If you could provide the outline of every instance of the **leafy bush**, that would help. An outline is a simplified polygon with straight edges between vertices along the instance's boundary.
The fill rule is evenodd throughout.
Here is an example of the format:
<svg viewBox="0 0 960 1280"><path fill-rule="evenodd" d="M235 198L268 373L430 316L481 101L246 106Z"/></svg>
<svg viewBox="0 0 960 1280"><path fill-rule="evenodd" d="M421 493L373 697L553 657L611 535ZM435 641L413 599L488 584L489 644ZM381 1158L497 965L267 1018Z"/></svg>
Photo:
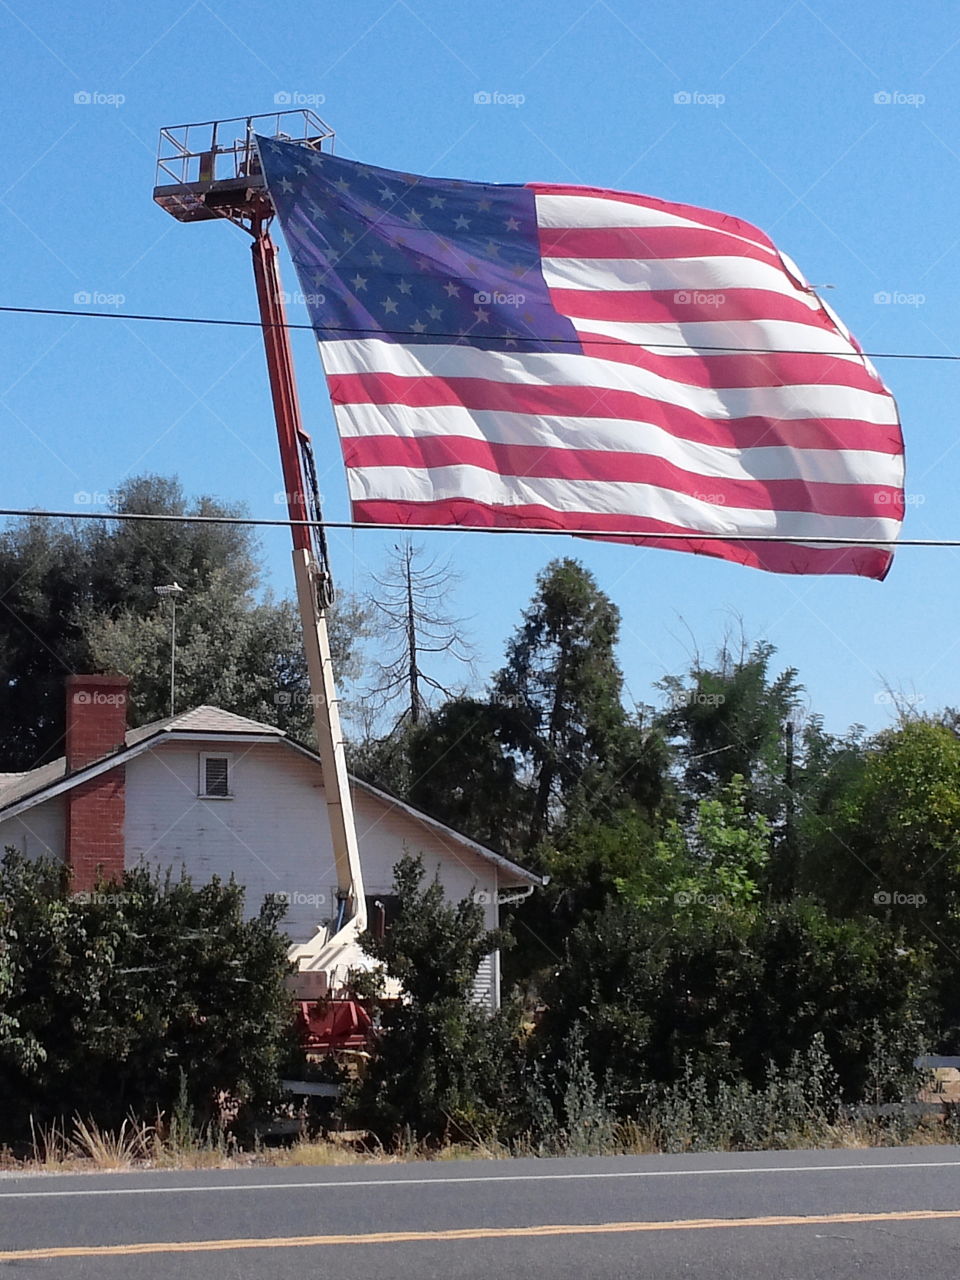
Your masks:
<svg viewBox="0 0 960 1280"><path fill-rule="evenodd" d="M550 1066L540 1061L535 1062L525 1098L530 1136L539 1155L598 1155L608 1153L615 1141L616 1118L608 1108L605 1096L597 1083L586 1052L582 1029L576 1024L559 1060Z"/></svg>
<svg viewBox="0 0 960 1280"><path fill-rule="evenodd" d="M114 1128L129 1115L154 1120L158 1109L169 1113L184 1089L200 1122L214 1115L220 1095L228 1095L234 1104L262 1105L279 1094L279 1071L292 1050L291 1007L283 981L289 969L286 940L278 928L284 907L268 901L253 920L243 919L243 891L236 883L214 880L201 887L139 868L89 894L70 895L67 868L55 861L29 861L9 850L0 862L0 1094L6 1102L0 1114L0 1141L23 1138L32 1117L37 1125L75 1113Z"/></svg>
<svg viewBox="0 0 960 1280"><path fill-rule="evenodd" d="M800 1145L823 1146L841 1110L839 1085L821 1035L815 1035L807 1051L795 1053L782 1073L773 1062L768 1063L764 1081L754 1088L746 1079L716 1081L712 1086L702 1077L695 1076L687 1063L681 1078L670 1084L648 1086L639 1113L658 1149L665 1152L743 1149L781 1149Z"/></svg>
<svg viewBox="0 0 960 1280"><path fill-rule="evenodd" d="M548 1009L537 1036L537 1050L545 1062L560 1062L576 1026L582 1029L594 1078L604 1081L609 1100L620 1115L635 1114L649 1085L669 1085L686 1076L701 1078L706 1088L741 1079L750 1090L764 1087L771 1062L781 1072L821 1040L843 1095L857 1100L869 1086L873 1044L879 1035L906 1062L920 1047L931 983L926 952L902 946L902 937L877 920L837 921L812 902L800 901L751 911L680 912L672 925L627 903L614 903L573 930L562 965L557 968L546 992Z"/></svg>
<svg viewBox="0 0 960 1280"><path fill-rule="evenodd" d="M357 1105L359 1117L384 1139L394 1139L404 1131L419 1139L484 1136L496 1127L508 1102L504 1090L503 1060L512 1038L507 1026L509 1013L493 1018L475 1002L472 987L481 959L508 940L502 932L485 930L482 907L469 898L456 905L447 902L438 879L426 883L422 858L405 855L395 867L394 892L400 901L397 916L382 940L367 932L361 940L368 953L380 961L387 976L400 984L404 998L387 1004L382 1010L380 1044L363 1085Z"/></svg>

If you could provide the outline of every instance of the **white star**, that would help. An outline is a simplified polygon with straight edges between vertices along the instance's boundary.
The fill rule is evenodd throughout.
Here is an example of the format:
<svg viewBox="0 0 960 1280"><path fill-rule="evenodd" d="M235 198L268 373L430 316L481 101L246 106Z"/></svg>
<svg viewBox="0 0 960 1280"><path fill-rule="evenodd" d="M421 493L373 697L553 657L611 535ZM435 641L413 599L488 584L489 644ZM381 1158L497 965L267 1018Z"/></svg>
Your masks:
<svg viewBox="0 0 960 1280"><path fill-rule="evenodd" d="M368 260L373 266L378 267L382 265L383 261L383 256L375 251L368 254Z"/></svg>
<svg viewBox="0 0 960 1280"><path fill-rule="evenodd" d="M427 314L434 320L438 320L442 318L442 313L441 309L435 306L431 306L428 310Z"/></svg>
<svg viewBox="0 0 960 1280"><path fill-rule="evenodd" d="M458 286L452 282L448 282L444 287L445 291L449 297L458 297L460 291Z"/></svg>
<svg viewBox="0 0 960 1280"><path fill-rule="evenodd" d="M416 333L421 334L425 331L427 325L418 320L410 326L411 330Z"/></svg>
<svg viewBox="0 0 960 1280"><path fill-rule="evenodd" d="M489 313L483 307L477 307L474 312L478 322L482 323L489 320Z"/></svg>
<svg viewBox="0 0 960 1280"><path fill-rule="evenodd" d="M282 178L280 184L282 189L286 194L294 190L293 183L292 185L286 177Z"/></svg>
<svg viewBox="0 0 960 1280"><path fill-rule="evenodd" d="M306 168L300 165L297 165L295 171L299 174L306 176L308 172Z"/></svg>
<svg viewBox="0 0 960 1280"><path fill-rule="evenodd" d="M397 284L397 288L401 293L406 295L410 293L412 286L406 280L400 279Z"/></svg>
<svg viewBox="0 0 960 1280"><path fill-rule="evenodd" d="M507 331L502 335L505 340L504 347L517 346L516 339Z"/></svg>
<svg viewBox="0 0 960 1280"><path fill-rule="evenodd" d="M445 203L444 199L436 195L429 198L429 203L432 208L443 208Z"/></svg>
<svg viewBox="0 0 960 1280"><path fill-rule="evenodd" d="M490 256L495 257L499 255L499 246L491 240L488 240L486 247L486 251Z"/></svg>
<svg viewBox="0 0 960 1280"><path fill-rule="evenodd" d="M352 244L356 237L354 232L350 230L344 230L342 233L344 239L348 244Z"/></svg>
<svg viewBox="0 0 960 1280"><path fill-rule="evenodd" d="M334 184L341 193L347 193L350 189L349 183L342 177Z"/></svg>
<svg viewBox="0 0 960 1280"><path fill-rule="evenodd" d="M456 229L467 229L470 225L470 219L467 219L464 215L459 215L455 220L454 225Z"/></svg>
<svg viewBox="0 0 960 1280"><path fill-rule="evenodd" d="M397 312L397 302L391 298L388 297L383 300L382 304L384 311L388 314Z"/></svg>
<svg viewBox="0 0 960 1280"><path fill-rule="evenodd" d="M520 224L516 218L512 217L507 220L505 226L508 231L515 231L519 230Z"/></svg>
<svg viewBox="0 0 960 1280"><path fill-rule="evenodd" d="M422 215L416 210L411 210L409 215L412 221L413 221L419 226L422 221Z"/></svg>
<svg viewBox="0 0 960 1280"><path fill-rule="evenodd" d="M379 196L381 201L393 200L395 198L393 192L385 186L379 190Z"/></svg>
<svg viewBox="0 0 960 1280"><path fill-rule="evenodd" d="M350 282L355 290L358 291L366 288L367 284L367 279L362 277L358 273Z"/></svg>

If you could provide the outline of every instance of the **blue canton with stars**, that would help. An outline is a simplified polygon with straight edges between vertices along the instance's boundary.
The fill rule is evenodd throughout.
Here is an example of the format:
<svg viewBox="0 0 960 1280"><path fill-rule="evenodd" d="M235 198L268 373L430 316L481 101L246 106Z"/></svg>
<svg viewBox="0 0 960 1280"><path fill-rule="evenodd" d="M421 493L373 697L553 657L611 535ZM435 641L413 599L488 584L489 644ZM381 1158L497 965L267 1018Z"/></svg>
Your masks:
<svg viewBox="0 0 960 1280"><path fill-rule="evenodd" d="M581 351L573 323L554 309L542 275L534 191L521 185L484 184L418 176L378 168L314 151L299 144L257 137L266 182L296 268L310 318L322 342L373 337L406 344L467 345L499 351Z"/></svg>

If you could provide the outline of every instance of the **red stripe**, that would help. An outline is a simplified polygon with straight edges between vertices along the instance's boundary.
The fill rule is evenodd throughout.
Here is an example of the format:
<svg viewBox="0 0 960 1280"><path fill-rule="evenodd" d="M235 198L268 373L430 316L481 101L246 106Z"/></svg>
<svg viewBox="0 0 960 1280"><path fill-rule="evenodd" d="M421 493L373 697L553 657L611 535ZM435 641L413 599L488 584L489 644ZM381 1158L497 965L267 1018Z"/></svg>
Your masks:
<svg viewBox="0 0 960 1280"><path fill-rule="evenodd" d="M647 518L569 511L561 513L541 506L503 507L462 500L425 503L371 500L352 503L353 517L358 522L439 525L487 528L514 527L563 529L573 533L591 531L605 540L624 541L643 546L702 554L774 572L798 574L848 574L883 579L892 563L892 553L878 548L805 547L791 543L739 543L735 541L706 541L693 535L689 540L664 541L655 537L603 538L604 531L636 530L640 533L690 532L682 528Z"/></svg>
<svg viewBox="0 0 960 1280"><path fill-rule="evenodd" d="M574 318L639 323L677 323L682 324L730 321L782 321L802 324L833 334L837 331L822 311L812 309L800 299L776 292L751 288L637 290L579 290L549 286L550 299L560 313ZM664 334L665 341L671 341L671 335ZM717 341L722 343L722 333Z"/></svg>
<svg viewBox="0 0 960 1280"><path fill-rule="evenodd" d="M875 425L857 421L821 419L770 419L756 416L722 421L709 420L689 410L631 392L578 386L553 386L495 382L476 378L404 377L383 372L328 376L329 392L334 403L402 404L413 408L458 405L468 409L573 417L611 418L653 423L679 438L721 447L742 448L785 445L791 448L869 450L897 455L903 451L899 431L895 425Z"/></svg>
<svg viewBox="0 0 960 1280"><path fill-rule="evenodd" d="M769 237L758 228L747 222L720 212L679 203L663 201L650 196L621 192L609 189L564 185L532 183L525 185L537 194L552 195L587 196L635 205L653 210L686 218L703 226L731 234L747 237L777 251Z"/></svg>
<svg viewBox="0 0 960 1280"><path fill-rule="evenodd" d="M732 235L704 228L692 227L659 226L655 227L553 228L539 227L540 252L543 258L606 259L645 259L652 260L722 256L738 257L756 260L779 267L780 261L776 253L768 249L750 244Z"/></svg>
<svg viewBox="0 0 960 1280"><path fill-rule="evenodd" d="M498 443L461 436L401 437L344 437L343 452L347 468L400 467L422 469L468 465L504 476L653 485L721 507L800 512L842 517L903 516L902 491L894 486L813 482L800 479L740 480L700 475L659 457L640 453L556 448Z"/></svg>
<svg viewBox="0 0 960 1280"><path fill-rule="evenodd" d="M787 353L669 354L622 340L580 331L583 353L592 357L639 367L684 385L715 389L725 389L805 385L834 385L854 388L878 394L889 394L878 378L861 362L818 353Z"/></svg>

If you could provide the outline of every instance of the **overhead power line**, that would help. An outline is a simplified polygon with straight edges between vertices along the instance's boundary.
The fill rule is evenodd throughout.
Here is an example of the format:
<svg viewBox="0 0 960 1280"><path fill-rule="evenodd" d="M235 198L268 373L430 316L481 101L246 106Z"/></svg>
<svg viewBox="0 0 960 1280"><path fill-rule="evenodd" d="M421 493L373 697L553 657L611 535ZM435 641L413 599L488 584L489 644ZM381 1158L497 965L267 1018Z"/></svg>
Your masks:
<svg viewBox="0 0 960 1280"><path fill-rule="evenodd" d="M0 517L13 517L254 526L259 527L302 527L357 531L398 530L415 533L444 532L577 537L589 540L607 541L614 539L673 541L713 541L755 543L796 543L850 547L884 547L892 550L904 547L960 547L960 538L849 539L833 536L812 536L684 532L642 533L635 530L585 531L544 527L416 524L409 523L274 519L234 516L212 516L0 508Z"/></svg>
<svg viewBox="0 0 960 1280"><path fill-rule="evenodd" d="M0 305L0 313L27 315L73 317L259 329L266 327L349 335L384 335L394 337L427 337L462 342L467 335L452 332L428 331L414 336L410 330L401 330L288 323L280 325L262 325L260 321L158 314L112 312ZM695 352L770 355L787 354L850 357L850 350L814 352L797 348L780 348L698 345ZM916 361L960 362L960 354L878 352L860 352L865 358ZM577 344L575 339L525 339L519 333L500 337L484 335L475 339L485 343L534 341L543 345L569 346ZM671 342L645 342L638 345L659 350L690 350L690 344ZM590 338L589 345L593 347L609 345L623 347L623 341Z"/></svg>

